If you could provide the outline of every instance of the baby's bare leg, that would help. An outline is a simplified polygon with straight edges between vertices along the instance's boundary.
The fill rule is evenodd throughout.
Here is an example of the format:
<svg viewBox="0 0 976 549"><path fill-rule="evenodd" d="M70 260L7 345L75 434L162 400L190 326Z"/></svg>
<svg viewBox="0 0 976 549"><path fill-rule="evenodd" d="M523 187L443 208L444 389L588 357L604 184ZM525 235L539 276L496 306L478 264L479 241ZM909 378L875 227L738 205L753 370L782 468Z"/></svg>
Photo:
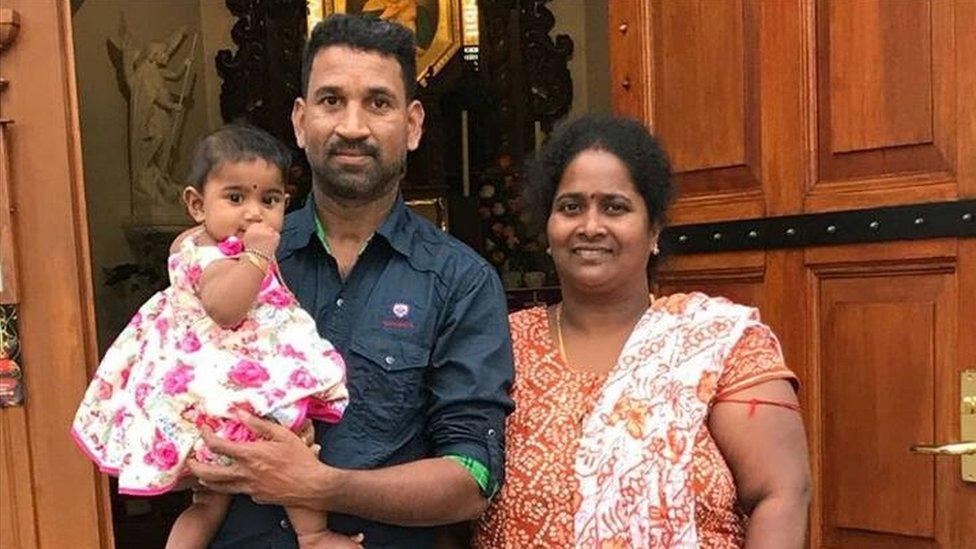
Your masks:
<svg viewBox="0 0 976 549"><path fill-rule="evenodd" d="M328 531L326 521L327 514L301 507L286 507L286 511L298 538L300 549L314 549L327 548L332 549L355 548L361 548L361 536L351 537Z"/></svg>
<svg viewBox="0 0 976 549"><path fill-rule="evenodd" d="M195 491L192 504L185 510L180 515L172 528L167 542L166 549L205 549L213 538L223 521L229 508L232 496L205 491Z"/></svg>

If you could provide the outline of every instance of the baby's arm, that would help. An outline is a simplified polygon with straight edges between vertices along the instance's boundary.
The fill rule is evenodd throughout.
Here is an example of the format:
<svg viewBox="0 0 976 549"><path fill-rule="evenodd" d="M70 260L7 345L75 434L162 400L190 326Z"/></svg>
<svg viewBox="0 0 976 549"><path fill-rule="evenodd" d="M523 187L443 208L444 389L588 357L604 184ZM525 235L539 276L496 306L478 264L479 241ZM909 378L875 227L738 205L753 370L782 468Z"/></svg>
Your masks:
<svg viewBox="0 0 976 549"><path fill-rule="evenodd" d="M266 262L258 256L254 256L255 262L243 257L238 260L214 261L203 271L199 287L199 296L206 312L216 323L225 328L232 328L240 324L256 299L263 279L267 273L267 268L263 269L256 264ZM246 250L253 250L268 258L273 258L279 241L279 233L263 222L250 225L243 236L243 240Z"/></svg>

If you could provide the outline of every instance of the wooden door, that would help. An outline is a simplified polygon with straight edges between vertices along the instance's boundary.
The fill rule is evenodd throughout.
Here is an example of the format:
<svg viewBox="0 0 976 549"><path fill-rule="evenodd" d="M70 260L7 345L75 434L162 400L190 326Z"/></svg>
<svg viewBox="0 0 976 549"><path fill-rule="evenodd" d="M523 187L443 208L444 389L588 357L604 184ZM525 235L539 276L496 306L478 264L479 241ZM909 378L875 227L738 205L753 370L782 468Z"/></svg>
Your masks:
<svg viewBox="0 0 976 549"><path fill-rule="evenodd" d="M680 0L614 0L610 5L611 72L615 111L643 119L662 139L671 156L680 190L670 234L679 253L682 228L718 222L853 210L872 212L884 206L976 199L976 2L965 0ZM814 495L811 507L810 543L811 547L973 547L976 543L976 484L962 481L959 459L909 454L911 443L959 440L960 372L976 366L976 238L942 238L812 246L754 247L744 251L674 255L659 278L660 292L700 289L757 306L782 340L787 360L802 380L801 397L813 455ZM848 227L824 224L824 229L841 240ZM919 231L935 220L922 218L917 224Z"/></svg>
<svg viewBox="0 0 976 549"><path fill-rule="evenodd" d="M19 327L26 398L25 406L0 408L0 548L110 547L112 543L106 479L78 451L69 437L69 426L88 379L87 367L95 364L96 350L85 208L69 7L68 0L4 0L0 5L8 22L16 12L19 24L18 36L0 55L0 76L9 83L0 90L0 118L13 120L3 126L3 165L10 167L0 178L11 199L10 225L2 226L12 238L18 277ZM5 248L4 258L13 255Z"/></svg>

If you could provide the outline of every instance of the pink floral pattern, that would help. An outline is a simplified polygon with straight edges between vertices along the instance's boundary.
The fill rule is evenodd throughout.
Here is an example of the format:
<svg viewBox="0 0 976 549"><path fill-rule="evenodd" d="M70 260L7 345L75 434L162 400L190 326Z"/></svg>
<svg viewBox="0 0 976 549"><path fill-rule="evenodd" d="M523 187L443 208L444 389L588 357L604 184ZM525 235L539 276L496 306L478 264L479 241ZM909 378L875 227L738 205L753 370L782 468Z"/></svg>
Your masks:
<svg viewBox="0 0 976 549"><path fill-rule="evenodd" d="M263 386L270 378L266 369L257 362L250 360L241 360L229 371L228 378L231 383L242 388L258 388Z"/></svg>
<svg viewBox="0 0 976 549"><path fill-rule="evenodd" d="M171 286L146 301L106 353L76 415L71 433L84 452L104 471L119 476L119 491L127 494L152 495L169 491L184 472L184 463L189 455L215 463L227 463L227 458L211 454L202 444L199 431L205 427L234 442L254 440L254 434L236 419L234 411L241 408L275 420L293 429L307 416L337 422L347 403L343 361L328 342L319 337L313 319L303 310L272 269L244 321L234 329L223 329L208 317L195 291L206 267L215 260L235 260L244 247L240 242L200 247L193 236L185 238L168 262Z"/></svg>

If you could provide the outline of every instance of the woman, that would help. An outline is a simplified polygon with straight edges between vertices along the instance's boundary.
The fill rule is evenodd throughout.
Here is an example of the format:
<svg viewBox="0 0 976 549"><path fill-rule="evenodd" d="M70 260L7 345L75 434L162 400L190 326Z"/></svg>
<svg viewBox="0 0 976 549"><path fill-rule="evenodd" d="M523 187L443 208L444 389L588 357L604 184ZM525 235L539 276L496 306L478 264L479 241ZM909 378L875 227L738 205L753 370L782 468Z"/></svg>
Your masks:
<svg viewBox="0 0 976 549"><path fill-rule="evenodd" d="M657 240L672 190L667 159L654 138L637 121L588 117L565 126L544 148L527 190L527 203L547 216L546 233L561 284L563 301L549 308L537 307L510 315L517 373L513 394L517 406L508 423L507 482L478 527L476 547L803 547L809 490L809 469L803 428L795 393L796 377L785 367L776 337L759 320L756 310L698 293L649 298L648 263L658 252Z"/></svg>

